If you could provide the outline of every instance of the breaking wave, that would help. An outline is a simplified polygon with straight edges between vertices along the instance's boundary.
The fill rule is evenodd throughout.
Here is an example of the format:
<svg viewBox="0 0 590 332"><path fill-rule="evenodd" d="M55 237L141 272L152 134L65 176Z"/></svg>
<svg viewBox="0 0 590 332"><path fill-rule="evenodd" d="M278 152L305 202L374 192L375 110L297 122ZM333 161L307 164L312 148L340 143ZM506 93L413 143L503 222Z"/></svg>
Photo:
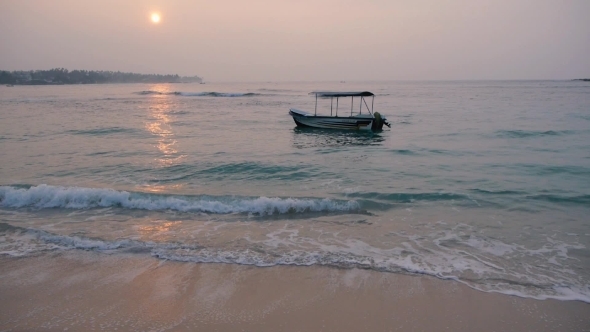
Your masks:
<svg viewBox="0 0 590 332"><path fill-rule="evenodd" d="M83 209L103 207L117 207L129 209L149 210L156 211L171 210L183 212L200 212L218 214L241 213L248 213L262 215L314 212L361 212L360 205L355 201L337 201L328 199L308 198L250 197L227 196L185 195L174 195L152 194L122 191L110 189L53 186L41 184L41 185L21 188L12 186L0 186L0 207L11 208L50 208Z"/></svg>

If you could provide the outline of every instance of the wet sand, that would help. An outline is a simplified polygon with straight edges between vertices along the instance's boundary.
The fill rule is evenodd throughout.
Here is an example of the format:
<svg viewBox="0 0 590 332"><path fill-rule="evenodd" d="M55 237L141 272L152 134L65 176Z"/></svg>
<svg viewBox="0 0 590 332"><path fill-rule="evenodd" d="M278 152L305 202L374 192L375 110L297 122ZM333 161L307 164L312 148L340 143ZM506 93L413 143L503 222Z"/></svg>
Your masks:
<svg viewBox="0 0 590 332"><path fill-rule="evenodd" d="M0 257L0 331L51 330L56 331L240 331L590 331L590 304L574 301L536 300L476 291L459 283L425 276L413 276L354 269L349 270L320 267L274 267L266 268L221 264L200 264L163 261L142 255L110 255L91 252L50 253L26 258Z"/></svg>

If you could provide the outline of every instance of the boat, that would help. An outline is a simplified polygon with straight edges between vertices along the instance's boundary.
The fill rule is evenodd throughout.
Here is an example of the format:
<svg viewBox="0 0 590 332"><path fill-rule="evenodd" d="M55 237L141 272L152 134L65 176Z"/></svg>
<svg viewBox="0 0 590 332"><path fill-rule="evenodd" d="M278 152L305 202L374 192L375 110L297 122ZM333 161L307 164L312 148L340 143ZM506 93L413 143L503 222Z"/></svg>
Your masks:
<svg viewBox="0 0 590 332"><path fill-rule="evenodd" d="M366 130L381 131L384 124L390 128L390 125L385 118L378 113L373 111L374 99L374 94L368 91L354 92L334 92L321 91L317 92L310 92L316 97L315 110L313 114L293 108L289 109L289 113L293 118L297 126L302 127L307 127L329 129ZM330 99L330 116L324 115L317 115L318 98ZM351 101L350 116L347 110L345 116L338 115L339 107L339 98L351 97ZM355 97L360 97L358 112L353 112ZM366 101L365 97L372 97L370 109ZM366 113L363 113L363 104L366 109ZM336 106L334 111L334 99L336 99Z"/></svg>

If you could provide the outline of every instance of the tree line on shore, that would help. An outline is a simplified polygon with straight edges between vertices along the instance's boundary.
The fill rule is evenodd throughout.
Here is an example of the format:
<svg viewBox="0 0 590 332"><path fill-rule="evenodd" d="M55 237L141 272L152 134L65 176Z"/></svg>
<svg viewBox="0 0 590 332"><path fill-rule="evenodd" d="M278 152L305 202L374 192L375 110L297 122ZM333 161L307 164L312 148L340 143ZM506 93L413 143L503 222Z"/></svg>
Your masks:
<svg viewBox="0 0 590 332"><path fill-rule="evenodd" d="M98 71L76 70L69 71L64 68L56 68L48 70L14 71L0 71L0 84L44 85L57 84L88 84L121 83L177 83L202 82L201 78L197 76L183 77L177 75L143 74L116 71Z"/></svg>

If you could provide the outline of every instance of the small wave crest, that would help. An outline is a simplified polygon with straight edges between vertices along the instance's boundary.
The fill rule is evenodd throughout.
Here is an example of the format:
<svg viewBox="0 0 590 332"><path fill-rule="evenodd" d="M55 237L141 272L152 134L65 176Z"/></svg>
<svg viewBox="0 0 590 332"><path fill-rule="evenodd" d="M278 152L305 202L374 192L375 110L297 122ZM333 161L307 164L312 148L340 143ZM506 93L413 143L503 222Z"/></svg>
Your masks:
<svg viewBox="0 0 590 332"><path fill-rule="evenodd" d="M192 97L243 97L256 96L261 94L255 93L237 93L215 92L187 92L175 91L171 92L167 91L146 90L138 92L134 94L145 95L172 95Z"/></svg>
<svg viewBox="0 0 590 332"><path fill-rule="evenodd" d="M83 209L103 207L117 207L129 209L150 210L156 211L171 210L183 212L200 212L217 214L246 213L262 215L315 212L360 212L360 205L355 201L338 201L327 199L310 198L248 197L225 196L219 197L210 196L170 195L139 193L109 189L53 186L45 184L26 188L22 188L11 186L0 186L0 207L11 208L50 208Z"/></svg>
<svg viewBox="0 0 590 332"><path fill-rule="evenodd" d="M75 135L83 135L98 136L102 135L121 134L119 133L126 134L134 134L138 132L137 130L131 128L115 127L105 127L101 128L97 128L85 130L70 130L66 132Z"/></svg>
<svg viewBox="0 0 590 332"><path fill-rule="evenodd" d="M355 198L368 199L398 203L410 203L418 201L436 201L459 200L470 200L469 196L452 193L438 193L434 192L428 193L429 192L421 193L390 193L368 192L358 192L354 193L349 193L345 196Z"/></svg>
<svg viewBox="0 0 590 332"><path fill-rule="evenodd" d="M411 193L397 192L399 193L365 192L351 192L343 194L345 198L357 200L366 209L386 210L394 207L398 204L405 204L439 202L442 203L449 202L459 205L477 207L493 206L503 208L515 208L515 203L531 202L540 201L552 203L558 205L567 205L588 206L590 203L590 195L584 194L556 194L538 193L514 190L498 190L470 189L465 193L433 192Z"/></svg>
<svg viewBox="0 0 590 332"><path fill-rule="evenodd" d="M545 201L555 203L569 204L589 206L590 204L590 195L563 196L555 195L543 194L545 195L534 195L527 197L534 200Z"/></svg>
<svg viewBox="0 0 590 332"><path fill-rule="evenodd" d="M546 131L540 131L518 130L501 130L495 132L497 137L510 138L527 138L531 137L554 136L558 136L570 134L572 132L567 130L561 131L548 130Z"/></svg>
<svg viewBox="0 0 590 332"><path fill-rule="evenodd" d="M297 90L281 89L276 89L264 88L260 88L262 89L258 89L258 91L269 92L298 92Z"/></svg>
<svg viewBox="0 0 590 332"><path fill-rule="evenodd" d="M347 192L342 194L346 199L353 199L361 204L365 210L369 210L384 211L401 207L405 205L440 204L449 204L467 207L479 207L493 204L492 201L479 198L476 199L470 195L456 193L434 192L419 192L415 193L399 192L388 193L386 192Z"/></svg>

